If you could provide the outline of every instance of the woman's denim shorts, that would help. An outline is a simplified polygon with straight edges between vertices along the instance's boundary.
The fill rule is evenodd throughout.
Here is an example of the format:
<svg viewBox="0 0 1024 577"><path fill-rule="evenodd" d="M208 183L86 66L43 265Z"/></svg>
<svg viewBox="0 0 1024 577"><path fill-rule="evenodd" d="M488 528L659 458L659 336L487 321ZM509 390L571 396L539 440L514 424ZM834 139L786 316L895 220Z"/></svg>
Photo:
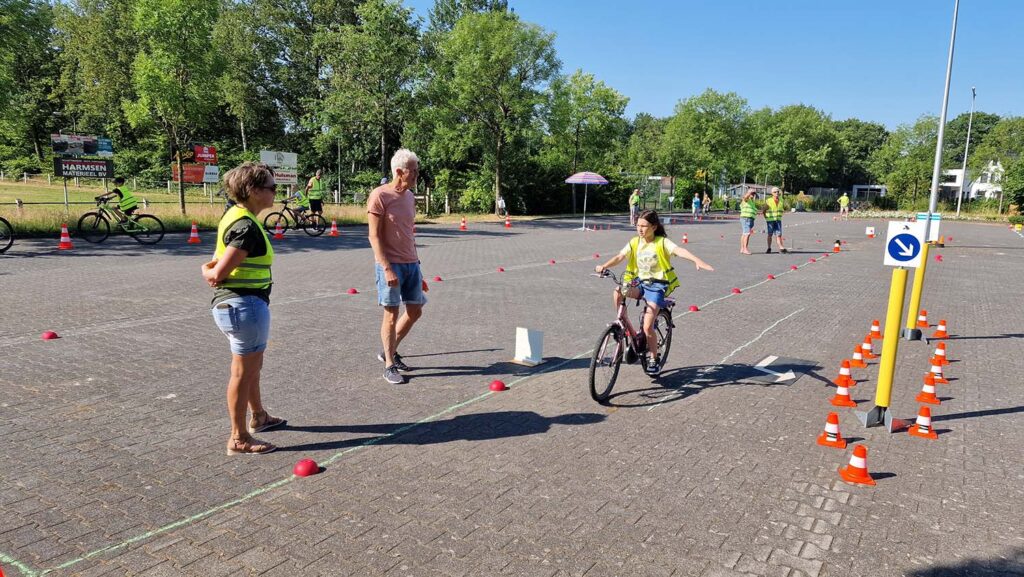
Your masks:
<svg viewBox="0 0 1024 577"><path fill-rule="evenodd" d="M754 218L742 218L740 219L742 226L742 234L748 234L752 232L754 225Z"/></svg>
<svg viewBox="0 0 1024 577"><path fill-rule="evenodd" d="M270 320L270 313L268 304L262 299L256 296L249 295L228 299L215 305L211 311L218 328L227 336L232 354L243 355L261 352L266 349L269 336Z"/></svg>

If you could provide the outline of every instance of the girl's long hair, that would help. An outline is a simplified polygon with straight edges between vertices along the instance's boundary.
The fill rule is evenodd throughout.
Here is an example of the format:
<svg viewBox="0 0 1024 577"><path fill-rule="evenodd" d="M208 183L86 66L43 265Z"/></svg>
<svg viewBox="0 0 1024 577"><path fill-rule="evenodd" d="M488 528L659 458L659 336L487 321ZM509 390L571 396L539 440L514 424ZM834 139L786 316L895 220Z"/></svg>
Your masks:
<svg viewBox="0 0 1024 577"><path fill-rule="evenodd" d="M656 211L652 210L644 210L637 218L642 219L655 227L654 237L667 237L667 234L663 225L660 221L659 217Z"/></svg>

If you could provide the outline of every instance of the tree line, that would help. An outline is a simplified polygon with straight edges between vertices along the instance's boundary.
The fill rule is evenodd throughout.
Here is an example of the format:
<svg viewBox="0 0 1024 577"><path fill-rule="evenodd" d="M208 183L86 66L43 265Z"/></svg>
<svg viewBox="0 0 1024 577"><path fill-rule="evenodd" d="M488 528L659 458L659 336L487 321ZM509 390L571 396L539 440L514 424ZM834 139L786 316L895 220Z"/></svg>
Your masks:
<svg viewBox="0 0 1024 577"><path fill-rule="evenodd" d="M433 206L449 205L460 211L493 211L499 194L515 213L569 212L575 208L565 177L580 170L598 171L612 182L589 199L595 210L623 207L628 193L649 175L669 177L678 199L731 182L770 182L793 192L819 186L847 190L854 184L887 184L891 202L908 204L929 191L938 119L929 115L890 131L880 124L856 119L835 120L823 111L805 104L753 109L741 95L711 90L679 100L671 116L625 115L628 98L585 70L564 71L554 48L555 33L523 20L501 0L437 0L424 21L395 0L0 0L0 168L11 173L52 171L49 135L61 130L112 137L117 173L160 181L170 177L172 149L194 142L217 146L222 166L258 158L261 148L299 153L301 175L321 168L341 191L368 190L387 174L390 155L400 145L414 149L421 158L421 186L429 188ZM978 112L974 115L968 164L976 173L991 160L1000 160L1007 169L1003 187L1012 195L1024 195L1024 119ZM961 167L969 115L963 113L947 123L943 168Z"/></svg>

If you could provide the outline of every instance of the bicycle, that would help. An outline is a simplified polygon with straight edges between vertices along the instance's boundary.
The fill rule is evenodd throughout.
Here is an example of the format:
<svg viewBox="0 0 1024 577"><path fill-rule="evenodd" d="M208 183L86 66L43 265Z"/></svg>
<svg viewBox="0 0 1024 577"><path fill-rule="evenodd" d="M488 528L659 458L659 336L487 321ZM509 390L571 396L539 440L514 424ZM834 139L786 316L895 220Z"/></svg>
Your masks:
<svg viewBox="0 0 1024 577"><path fill-rule="evenodd" d="M264 219L264 226L267 231L274 231L279 224L283 232L291 228L301 227L307 235L314 237L319 236L324 233L328 226L323 216L316 214L305 214L305 209L299 210L288 207L290 200L286 197L283 201L283 210L269 213Z"/></svg>
<svg viewBox="0 0 1024 577"><path fill-rule="evenodd" d="M85 213L80 218L77 226L78 236L91 243L99 243L105 241L110 234L111 222L135 240L141 244L148 245L155 244L163 238L165 230L164 224L156 216L145 214L124 215L120 210L109 207L105 196L95 197L98 210Z"/></svg>
<svg viewBox="0 0 1024 577"><path fill-rule="evenodd" d="M645 371L649 363L646 334L635 330L628 317L628 297L624 297L617 311L616 319L605 328L600 337L592 356L589 371L589 385L592 398L599 403L605 404L610 395L624 359L628 365L639 363ZM658 337L658 354L663 367L670 350L674 325L672 313L676 301L666 297L664 307L659 310L653 327ZM591 276L613 279L617 285L621 284L619 279L612 271L606 270L601 274L592 273ZM645 299L641 296L636 302L637 307L642 303L638 326L642 327L644 315L647 309Z"/></svg>
<svg viewBox="0 0 1024 577"><path fill-rule="evenodd" d="M2 254L8 250L12 246L14 239L14 230L10 222L0 216L0 254Z"/></svg>

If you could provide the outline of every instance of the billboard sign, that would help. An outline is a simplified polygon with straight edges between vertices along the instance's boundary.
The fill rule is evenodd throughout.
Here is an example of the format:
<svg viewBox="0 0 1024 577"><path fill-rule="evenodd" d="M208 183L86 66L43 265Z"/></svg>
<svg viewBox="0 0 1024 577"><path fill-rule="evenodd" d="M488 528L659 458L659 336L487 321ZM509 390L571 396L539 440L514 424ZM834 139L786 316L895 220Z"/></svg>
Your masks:
<svg viewBox="0 0 1024 577"><path fill-rule="evenodd" d="M298 185L298 176L297 169L293 168L284 168L279 167L273 168L275 179L276 184Z"/></svg>
<svg viewBox="0 0 1024 577"><path fill-rule="evenodd" d="M217 164L217 153L216 148L212 146L194 145L193 147L193 160L198 163L211 164Z"/></svg>
<svg viewBox="0 0 1024 577"><path fill-rule="evenodd" d="M98 154L98 140L96 136L68 134L51 134L51 143L54 154L58 156L74 157L83 156L94 156Z"/></svg>
<svg viewBox="0 0 1024 577"><path fill-rule="evenodd" d="M113 178L114 174L113 160L87 160L56 158L55 156L54 161L54 174L59 177L107 178Z"/></svg>
<svg viewBox="0 0 1024 577"><path fill-rule="evenodd" d="M298 165L298 157L297 153L277 151L260 150L260 162L261 162L273 168L284 167L296 168Z"/></svg>
<svg viewBox="0 0 1024 577"><path fill-rule="evenodd" d="M219 167L215 165L193 164L183 164L182 169L184 173L184 182L193 184L216 183L219 181ZM172 181L179 182L177 166L172 164L171 167Z"/></svg>
<svg viewBox="0 0 1024 577"><path fill-rule="evenodd" d="M97 150L96 155L100 157L113 157L114 153L112 141L110 138L97 138Z"/></svg>

